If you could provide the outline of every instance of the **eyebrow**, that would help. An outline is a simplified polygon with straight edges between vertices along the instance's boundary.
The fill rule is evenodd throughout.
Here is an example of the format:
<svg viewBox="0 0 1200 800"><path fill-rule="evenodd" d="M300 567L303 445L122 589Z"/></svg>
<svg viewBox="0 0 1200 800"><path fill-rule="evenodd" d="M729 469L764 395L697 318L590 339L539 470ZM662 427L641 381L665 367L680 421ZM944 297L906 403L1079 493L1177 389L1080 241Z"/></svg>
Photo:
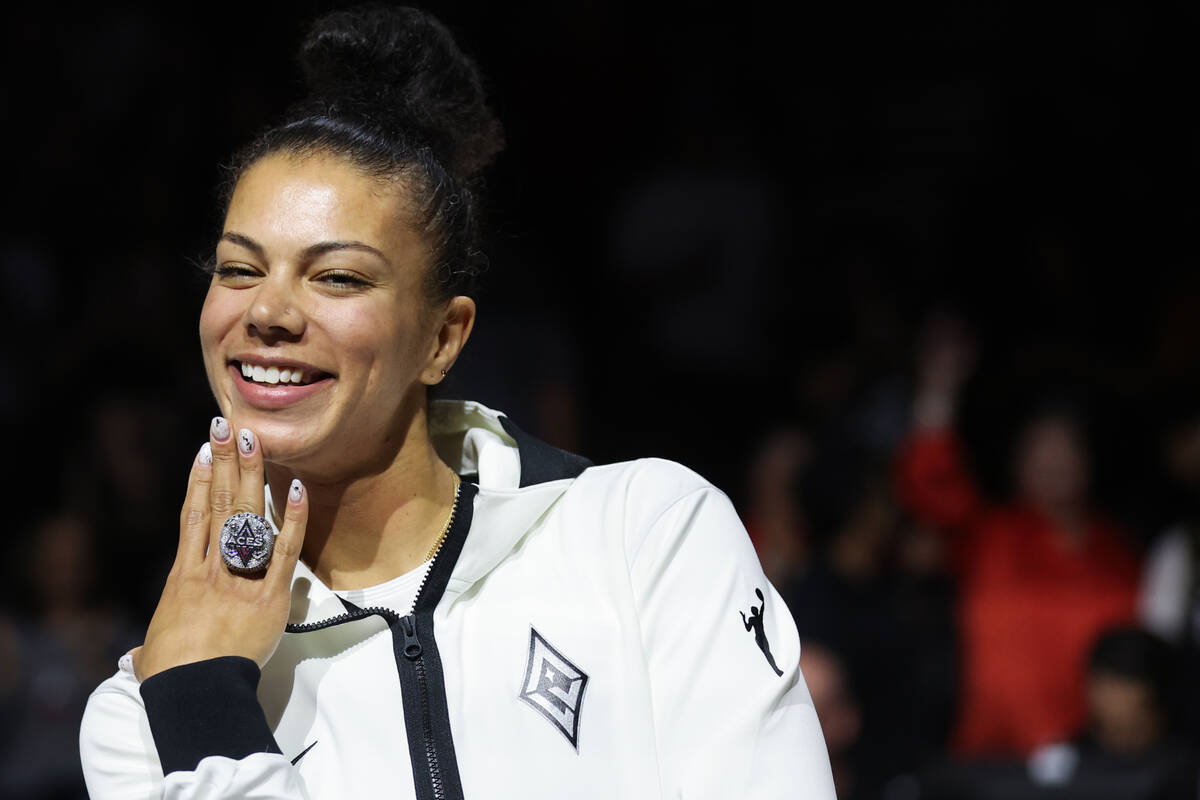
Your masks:
<svg viewBox="0 0 1200 800"><path fill-rule="evenodd" d="M365 243L354 241L328 241L315 243L302 250L302 256L305 261L311 260L327 253L345 250L355 250L372 253L390 265L390 261L381 251ZM221 236L221 240L243 247L253 252L258 258L266 260L265 251L262 245L250 237L234 231L227 231Z"/></svg>

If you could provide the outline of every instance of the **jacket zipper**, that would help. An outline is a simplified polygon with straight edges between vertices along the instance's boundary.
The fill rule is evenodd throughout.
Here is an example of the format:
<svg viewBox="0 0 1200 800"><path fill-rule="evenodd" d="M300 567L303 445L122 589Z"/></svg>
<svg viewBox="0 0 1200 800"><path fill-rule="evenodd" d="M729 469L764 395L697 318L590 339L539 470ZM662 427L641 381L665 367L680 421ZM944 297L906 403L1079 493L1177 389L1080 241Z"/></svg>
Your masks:
<svg viewBox="0 0 1200 800"><path fill-rule="evenodd" d="M446 800L446 791L433 726L428 677L424 660L424 649L417 634L417 623L416 608L422 597L431 572L445 541L444 535L433 552L430 567L425 572L418 587L408 614L398 619L398 625L403 636L401 651L405 659L412 665L418 704L418 712L427 773L430 783L434 800ZM447 527L453 523L457 510L461 489L461 482L456 489L455 504Z"/></svg>
<svg viewBox="0 0 1200 800"><path fill-rule="evenodd" d="M426 764L434 799L442 800L446 797L438 753L436 747L430 705L428 679L422 657L423 649L416 634L416 614L411 614L398 620L404 636L403 645L403 654L413 665L419 701L419 707Z"/></svg>
<svg viewBox="0 0 1200 800"><path fill-rule="evenodd" d="M311 632L377 615L385 619L392 634L398 672L400 679L408 733L411 738L414 733L409 722L409 706L415 702L414 717L419 723L428 787L415 786L418 800L455 800L461 796L461 787L456 791L448 791L443 766L443 758L439 751L434 726L429 674L425 660L425 648L418 635L416 610L421 600L433 566L423 575L408 615L402 616L390 609L379 607L358 608L319 622L287 625L286 630L291 633ZM444 543L444 539L438 545L433 556L434 565ZM405 670L400 656L411 666L411 670ZM459 779L455 768L450 771L456 783ZM452 743L449 757L454 758ZM414 762L414 778L418 771ZM466 501L470 503L472 498L468 494ZM410 746L410 756L416 755ZM431 610L427 619L432 620Z"/></svg>
<svg viewBox="0 0 1200 800"><path fill-rule="evenodd" d="M404 703L416 702L427 775L434 800L446 800L447 796L441 763L434 732L428 674L424 660L424 648L417 634L417 617L414 612L402 617L393 610L380 607L369 607L349 611L331 618L313 623L289 624L286 629L288 633L309 633L376 615L385 619L394 636L400 635L400 651L411 667L416 697L410 698L410 693L402 693ZM423 795L418 788L418 798ZM409 731L410 736L416 732Z"/></svg>

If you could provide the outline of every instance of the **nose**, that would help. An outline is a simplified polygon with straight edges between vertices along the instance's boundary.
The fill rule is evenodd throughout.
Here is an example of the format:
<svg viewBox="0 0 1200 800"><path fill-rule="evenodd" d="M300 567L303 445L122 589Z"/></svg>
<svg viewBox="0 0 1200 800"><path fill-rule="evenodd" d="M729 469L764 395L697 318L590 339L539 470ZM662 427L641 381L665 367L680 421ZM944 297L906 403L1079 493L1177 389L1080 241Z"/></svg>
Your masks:
<svg viewBox="0 0 1200 800"><path fill-rule="evenodd" d="M265 339L296 338L303 334L305 325L305 318L298 304L295 290L287 275L277 273L269 276L254 289L255 294L246 314L246 322L249 332Z"/></svg>

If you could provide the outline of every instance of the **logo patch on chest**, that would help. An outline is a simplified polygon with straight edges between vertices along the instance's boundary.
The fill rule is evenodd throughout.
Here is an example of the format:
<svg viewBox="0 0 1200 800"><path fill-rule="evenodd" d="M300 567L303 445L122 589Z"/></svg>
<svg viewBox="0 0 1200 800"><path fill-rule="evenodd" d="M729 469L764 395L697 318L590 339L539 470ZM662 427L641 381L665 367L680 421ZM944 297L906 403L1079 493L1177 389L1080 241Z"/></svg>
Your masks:
<svg viewBox="0 0 1200 800"><path fill-rule="evenodd" d="M527 666L520 698L541 714L563 734L577 751L579 724L584 693L588 680L587 675L546 641L536 630L531 627Z"/></svg>

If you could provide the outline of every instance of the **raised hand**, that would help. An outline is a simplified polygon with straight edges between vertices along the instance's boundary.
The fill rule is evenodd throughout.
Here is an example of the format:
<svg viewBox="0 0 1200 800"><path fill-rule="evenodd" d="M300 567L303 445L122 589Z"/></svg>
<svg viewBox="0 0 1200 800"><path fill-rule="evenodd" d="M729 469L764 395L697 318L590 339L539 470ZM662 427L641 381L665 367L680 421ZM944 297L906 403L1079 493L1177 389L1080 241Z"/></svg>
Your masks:
<svg viewBox="0 0 1200 800"><path fill-rule="evenodd" d="M967 323L959 317L938 315L927 321L921 334L916 353L916 382L913 410L914 421L919 428L946 428L952 423L960 389L974 369L977 356L976 344Z"/></svg>
<svg viewBox="0 0 1200 800"><path fill-rule="evenodd" d="M959 317L946 315L937 315L927 321L921 334L916 353L918 388L923 391L955 394L974 369L977 353L974 338L966 321Z"/></svg>
<svg viewBox="0 0 1200 800"><path fill-rule="evenodd" d="M244 427L234 435L226 419L217 416L210 429L210 441L202 447L193 464L181 516L178 552L142 645L133 652L135 672L140 680L175 666L222 656L245 656L262 666L274 651L286 626L290 603L290 582L302 547L308 512L308 496L298 479L292 483L281 528L266 573L256 576L234 575L222 560L218 545L223 524L234 512L264 513L264 471L262 451L253 433Z"/></svg>

